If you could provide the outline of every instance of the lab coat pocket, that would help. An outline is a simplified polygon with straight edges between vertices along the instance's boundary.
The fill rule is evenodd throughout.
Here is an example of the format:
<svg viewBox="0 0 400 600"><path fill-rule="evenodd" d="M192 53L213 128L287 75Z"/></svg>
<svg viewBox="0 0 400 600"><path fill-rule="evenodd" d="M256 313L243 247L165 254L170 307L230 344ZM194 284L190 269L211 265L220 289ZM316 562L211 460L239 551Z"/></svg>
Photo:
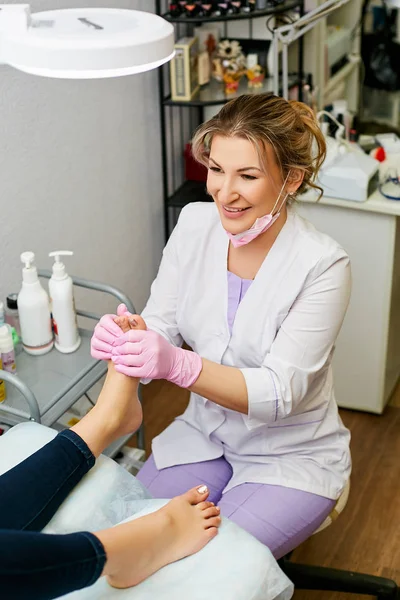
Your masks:
<svg viewBox="0 0 400 600"><path fill-rule="evenodd" d="M326 419L326 406L280 419L274 423L269 425L268 444L268 451L272 453L292 453L295 447L299 452L304 451L309 451L315 440L324 437L323 430L323 425Z"/></svg>
<svg viewBox="0 0 400 600"><path fill-rule="evenodd" d="M304 426L321 423L324 419L326 415L327 411L327 407L325 404L323 407L296 414L292 414L287 417L280 419L274 423L268 426L272 429L291 427Z"/></svg>

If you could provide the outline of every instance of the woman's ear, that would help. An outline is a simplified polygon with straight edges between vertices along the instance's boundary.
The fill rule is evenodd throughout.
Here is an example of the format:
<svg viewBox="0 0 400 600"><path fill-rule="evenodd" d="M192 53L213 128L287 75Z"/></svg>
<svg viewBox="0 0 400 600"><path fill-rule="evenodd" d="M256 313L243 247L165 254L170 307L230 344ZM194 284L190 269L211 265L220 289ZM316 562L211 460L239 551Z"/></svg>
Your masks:
<svg viewBox="0 0 400 600"><path fill-rule="evenodd" d="M290 194L295 193L302 183L304 178L304 173L305 172L300 169L291 169L289 175L287 187L287 192Z"/></svg>

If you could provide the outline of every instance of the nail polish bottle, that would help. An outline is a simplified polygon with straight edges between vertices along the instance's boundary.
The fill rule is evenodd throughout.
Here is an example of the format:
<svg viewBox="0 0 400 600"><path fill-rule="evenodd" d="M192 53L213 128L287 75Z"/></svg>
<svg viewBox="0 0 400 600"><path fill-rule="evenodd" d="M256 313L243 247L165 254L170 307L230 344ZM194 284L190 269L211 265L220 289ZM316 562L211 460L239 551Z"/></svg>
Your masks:
<svg viewBox="0 0 400 600"><path fill-rule="evenodd" d="M255 3L254 3L250 0L242 0L242 13L249 13L253 11L255 7Z"/></svg>
<svg viewBox="0 0 400 600"><path fill-rule="evenodd" d="M228 2L216 2L214 8L213 15L216 16L223 16L227 15L229 7L229 6Z"/></svg>
<svg viewBox="0 0 400 600"><path fill-rule="evenodd" d="M213 10L213 6L212 2L202 2L201 4L202 12L202 16L205 17L210 17L212 14Z"/></svg>
<svg viewBox="0 0 400 600"><path fill-rule="evenodd" d="M171 1L170 3L169 1L169 12L172 17L179 17L181 14L181 8L179 2L175 1Z"/></svg>
<svg viewBox="0 0 400 600"><path fill-rule="evenodd" d="M198 4L193 0L188 0L190 1L186 3L185 8L185 13L186 17L191 18L198 16L201 10Z"/></svg>
<svg viewBox="0 0 400 600"><path fill-rule="evenodd" d="M233 14L237 14L241 12L242 3L241 0L231 0L230 4L231 6L231 13Z"/></svg>
<svg viewBox="0 0 400 600"><path fill-rule="evenodd" d="M218 5L219 4L218 0L213 0L212 3L212 16L220 16L220 13Z"/></svg>

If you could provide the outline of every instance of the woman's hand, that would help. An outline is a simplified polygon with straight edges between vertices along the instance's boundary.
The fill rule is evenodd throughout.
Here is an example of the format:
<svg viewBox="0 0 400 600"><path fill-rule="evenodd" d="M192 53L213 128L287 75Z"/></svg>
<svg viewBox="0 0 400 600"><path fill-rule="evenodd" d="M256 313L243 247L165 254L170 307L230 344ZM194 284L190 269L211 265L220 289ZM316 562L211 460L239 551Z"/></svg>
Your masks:
<svg viewBox="0 0 400 600"><path fill-rule="evenodd" d="M198 378L202 369L202 360L196 353L178 348L169 343L164 337L153 331L139 331L131 330L114 341L112 348L111 358L115 365L116 370L126 375L138 378L149 379L165 379L174 383L181 387L186 388L190 387Z"/></svg>
<svg viewBox="0 0 400 600"><path fill-rule="evenodd" d="M114 320L118 317L126 316L131 319L134 325L137 326L139 321L142 329L146 328L144 321L137 315L133 315L129 313L125 304L120 304L117 309L117 315L109 314L104 315L96 326L91 341L91 356L98 360L111 360L112 355L112 351L117 339L122 335L122 331L119 325Z"/></svg>
<svg viewBox="0 0 400 600"><path fill-rule="evenodd" d="M117 316L118 315L106 314L100 320L96 326L91 341L91 356L98 360L111 360L113 347L116 341L123 334L121 329L114 321Z"/></svg>

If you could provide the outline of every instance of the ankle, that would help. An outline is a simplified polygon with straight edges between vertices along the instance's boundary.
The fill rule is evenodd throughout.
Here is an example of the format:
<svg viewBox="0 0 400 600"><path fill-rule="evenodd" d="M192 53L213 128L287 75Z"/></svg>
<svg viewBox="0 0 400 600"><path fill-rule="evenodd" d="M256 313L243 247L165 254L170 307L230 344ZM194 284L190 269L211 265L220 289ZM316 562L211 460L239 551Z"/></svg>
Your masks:
<svg viewBox="0 0 400 600"><path fill-rule="evenodd" d="M137 390L140 380L136 378L130 377L117 371L113 362L108 360L108 369L105 384L106 385L111 382L113 386L122 386L127 389Z"/></svg>

